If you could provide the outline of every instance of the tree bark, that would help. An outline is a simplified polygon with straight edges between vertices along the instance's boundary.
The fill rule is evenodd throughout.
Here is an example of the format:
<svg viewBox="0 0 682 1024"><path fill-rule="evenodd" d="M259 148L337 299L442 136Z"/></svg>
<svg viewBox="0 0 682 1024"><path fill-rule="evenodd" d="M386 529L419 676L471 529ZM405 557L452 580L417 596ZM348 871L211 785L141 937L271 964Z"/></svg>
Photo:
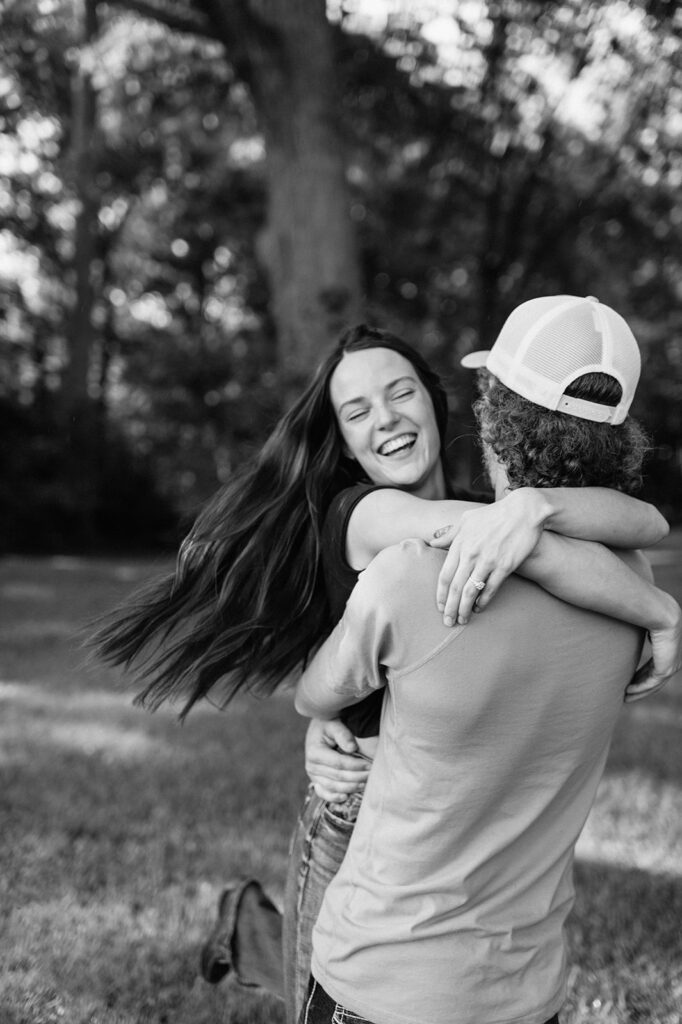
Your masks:
<svg viewBox="0 0 682 1024"><path fill-rule="evenodd" d="M271 288L272 313L277 331L279 364L286 380L293 384L308 376L339 330L361 317L361 292L357 250L351 218L343 146L338 121L332 31L325 14L325 0L222 0L223 11L239 8L243 18L241 40L247 40L252 89L265 141L268 190L268 220L259 242L259 256L267 271Z"/></svg>

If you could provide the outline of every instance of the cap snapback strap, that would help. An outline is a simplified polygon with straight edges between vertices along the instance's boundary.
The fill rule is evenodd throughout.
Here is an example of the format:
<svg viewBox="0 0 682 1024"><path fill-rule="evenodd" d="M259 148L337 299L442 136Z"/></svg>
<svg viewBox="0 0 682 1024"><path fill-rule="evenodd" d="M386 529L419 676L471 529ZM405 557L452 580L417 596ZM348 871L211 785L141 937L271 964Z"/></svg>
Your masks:
<svg viewBox="0 0 682 1024"><path fill-rule="evenodd" d="M557 411L595 422L600 422L613 424L618 422L617 416L620 406L609 406L566 395L562 395L557 406Z"/></svg>

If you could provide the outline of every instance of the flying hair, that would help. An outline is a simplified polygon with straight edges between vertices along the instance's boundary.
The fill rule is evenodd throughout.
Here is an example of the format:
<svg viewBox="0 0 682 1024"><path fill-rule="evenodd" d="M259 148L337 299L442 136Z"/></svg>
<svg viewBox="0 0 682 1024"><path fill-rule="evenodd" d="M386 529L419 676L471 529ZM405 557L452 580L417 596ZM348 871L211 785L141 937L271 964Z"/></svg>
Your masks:
<svg viewBox="0 0 682 1024"><path fill-rule="evenodd" d="M146 679L136 701L153 710L166 701L182 701L181 718L208 693L222 707L240 690L268 696L300 668L333 626L321 568L321 528L331 501L340 491L364 479L359 464L345 456L329 392L330 377L345 353L387 347L408 359L431 396L443 447L448 412L446 395L438 377L415 349L392 333L362 324L347 330L323 362L308 387L278 423L253 464L244 467L208 501L180 547L174 571L152 582L102 622L89 643L106 662L127 667Z"/></svg>

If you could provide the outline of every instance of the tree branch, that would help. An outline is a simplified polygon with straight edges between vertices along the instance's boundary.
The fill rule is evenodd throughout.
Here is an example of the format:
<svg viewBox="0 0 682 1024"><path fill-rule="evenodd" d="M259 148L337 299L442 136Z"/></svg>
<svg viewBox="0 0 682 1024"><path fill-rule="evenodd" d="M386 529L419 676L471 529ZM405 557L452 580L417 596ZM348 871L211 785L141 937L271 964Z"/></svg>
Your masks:
<svg viewBox="0 0 682 1024"><path fill-rule="evenodd" d="M160 22L172 30L199 35L214 40L220 40L214 25L208 20L193 6L183 11L179 10L175 4L172 8L166 5L158 4L150 0L108 0L109 5L134 12L143 17Z"/></svg>
<svg viewBox="0 0 682 1024"><path fill-rule="evenodd" d="M222 43L229 61L238 77L252 90L256 89L258 76L254 68L254 62L266 64L281 58L281 39L277 29L251 8L248 0L190 0L182 5L172 0L107 0L111 5L130 11L163 24L172 30L195 34Z"/></svg>
<svg viewBox="0 0 682 1024"><path fill-rule="evenodd" d="M222 42L238 77L251 88L253 87L253 69L249 46L248 27L245 22L240 2L229 2L229 6L221 0L193 0L194 8L200 12L203 19L211 26L214 37Z"/></svg>
<svg viewBox="0 0 682 1024"><path fill-rule="evenodd" d="M215 36L223 42L230 61L238 75L253 91L257 91L258 83L257 65L266 66L281 59L283 49L281 36L273 24L269 23L254 10L248 0L193 0L193 5L214 28Z"/></svg>

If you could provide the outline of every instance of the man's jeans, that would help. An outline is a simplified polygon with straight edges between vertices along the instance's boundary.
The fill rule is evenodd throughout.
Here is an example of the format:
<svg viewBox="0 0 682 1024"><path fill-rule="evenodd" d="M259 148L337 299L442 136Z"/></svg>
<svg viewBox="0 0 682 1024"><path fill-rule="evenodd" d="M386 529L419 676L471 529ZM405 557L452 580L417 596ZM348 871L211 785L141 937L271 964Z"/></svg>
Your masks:
<svg viewBox="0 0 682 1024"><path fill-rule="evenodd" d="M316 980L311 975L305 1003L301 1012L298 1024L372 1024L372 1022L356 1014L344 1007L329 996ZM545 1024L559 1024L559 1019L556 1015Z"/></svg>

